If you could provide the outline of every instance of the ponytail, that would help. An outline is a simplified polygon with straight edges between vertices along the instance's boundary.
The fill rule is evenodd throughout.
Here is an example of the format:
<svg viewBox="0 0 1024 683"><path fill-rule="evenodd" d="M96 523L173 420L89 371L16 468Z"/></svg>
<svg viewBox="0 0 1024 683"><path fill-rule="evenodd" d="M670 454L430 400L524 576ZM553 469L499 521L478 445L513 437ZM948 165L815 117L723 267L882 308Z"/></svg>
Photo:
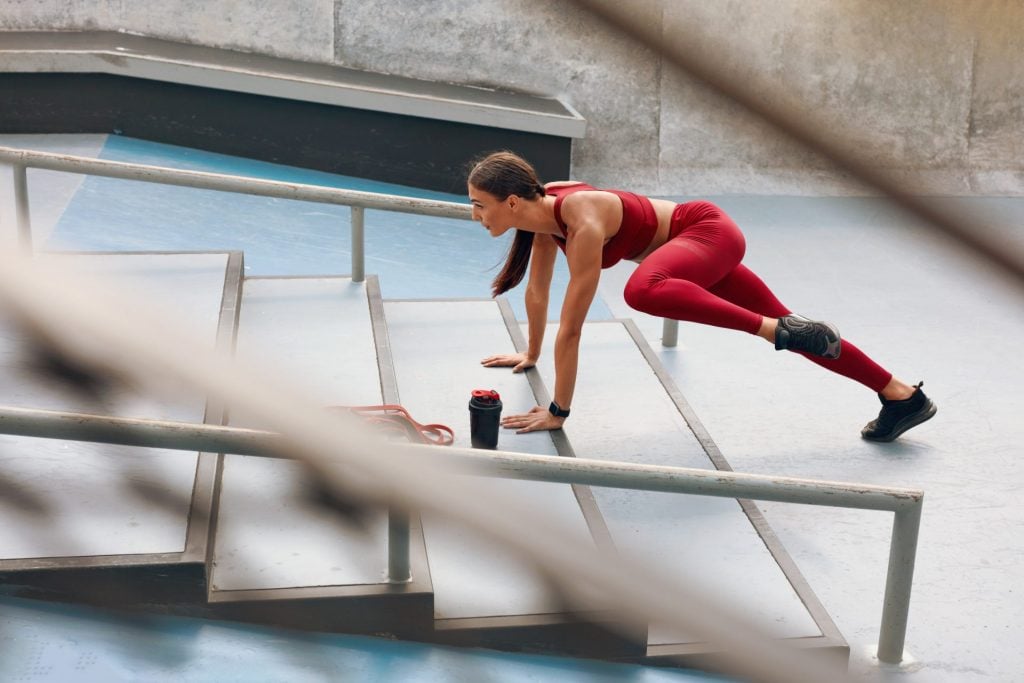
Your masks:
<svg viewBox="0 0 1024 683"><path fill-rule="evenodd" d="M469 184L500 199L504 199L514 194L526 200L531 200L547 195L532 165L512 152L504 151L489 154L474 164L468 175ZM517 229L502 269L492 283L492 296L498 296L518 285L525 275L532 251L534 232Z"/></svg>
<svg viewBox="0 0 1024 683"><path fill-rule="evenodd" d="M525 275L530 258L534 239L534 233L529 231L517 229L512 243L507 254L505 265L492 283L492 296L496 297L517 286L522 280Z"/></svg>

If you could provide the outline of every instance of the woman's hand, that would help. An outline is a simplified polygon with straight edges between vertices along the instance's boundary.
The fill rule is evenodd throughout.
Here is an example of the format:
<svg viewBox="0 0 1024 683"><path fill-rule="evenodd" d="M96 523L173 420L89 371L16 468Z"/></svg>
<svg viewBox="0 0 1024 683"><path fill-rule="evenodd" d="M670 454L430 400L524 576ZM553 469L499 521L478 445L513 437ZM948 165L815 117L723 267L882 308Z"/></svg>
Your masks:
<svg viewBox="0 0 1024 683"><path fill-rule="evenodd" d="M501 423L505 429L517 429L518 434L536 431L561 429L566 418L553 416L548 409L540 406L535 406L527 414L512 415L502 418Z"/></svg>
<svg viewBox="0 0 1024 683"><path fill-rule="evenodd" d="M528 357L526 353L517 353L513 354L501 354L489 356L481 361L481 364L486 367L508 367L512 365L514 373L518 373L535 366L537 359Z"/></svg>

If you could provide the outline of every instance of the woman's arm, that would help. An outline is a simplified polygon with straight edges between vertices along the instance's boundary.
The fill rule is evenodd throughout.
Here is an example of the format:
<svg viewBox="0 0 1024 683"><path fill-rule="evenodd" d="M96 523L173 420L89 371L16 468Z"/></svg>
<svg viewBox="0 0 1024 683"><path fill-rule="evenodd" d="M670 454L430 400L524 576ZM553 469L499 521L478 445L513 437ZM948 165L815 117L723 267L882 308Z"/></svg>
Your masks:
<svg viewBox="0 0 1024 683"><path fill-rule="evenodd" d="M562 409L569 409L574 395L578 366L578 353L583 324L597 289L600 274L605 232L598 224L583 224L571 232L566 248L570 278L562 308L559 327L555 342L555 383L553 399Z"/></svg>
<svg viewBox="0 0 1024 683"><path fill-rule="evenodd" d="M540 234L535 236L532 248L529 274L525 294L525 301L528 323L528 348L525 353L499 354L487 357L480 362L486 367L502 367L513 366L513 372L520 372L534 366L540 355L547 322L547 315L550 287L558 248L550 236Z"/></svg>
<svg viewBox="0 0 1024 683"><path fill-rule="evenodd" d="M535 236L531 257L531 262L528 281L524 296L528 323L528 344L527 357L534 365L541 354L543 339L546 331L550 288L558 249L552 237L541 234Z"/></svg>
<svg viewBox="0 0 1024 683"><path fill-rule="evenodd" d="M555 374L554 401L563 409L570 409L575 387L578 367L579 347L583 324L597 288L601 267L603 246L606 238L606 231L597 207L577 202L577 210L567 216L563 203L563 212L570 226L566 248L570 277L562 309L554 351ZM561 428L565 419L551 414L545 406L537 406L526 414L508 416L501 421L504 427L517 429L520 433Z"/></svg>

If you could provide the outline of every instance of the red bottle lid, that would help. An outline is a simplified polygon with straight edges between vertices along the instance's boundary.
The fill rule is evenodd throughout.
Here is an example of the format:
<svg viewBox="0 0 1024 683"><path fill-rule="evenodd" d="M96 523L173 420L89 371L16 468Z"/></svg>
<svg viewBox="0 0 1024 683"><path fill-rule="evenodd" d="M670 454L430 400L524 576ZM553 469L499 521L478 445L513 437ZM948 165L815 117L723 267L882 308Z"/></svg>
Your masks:
<svg viewBox="0 0 1024 683"><path fill-rule="evenodd" d="M500 395L494 389L474 389L471 394L473 398L485 401L496 401L500 400Z"/></svg>

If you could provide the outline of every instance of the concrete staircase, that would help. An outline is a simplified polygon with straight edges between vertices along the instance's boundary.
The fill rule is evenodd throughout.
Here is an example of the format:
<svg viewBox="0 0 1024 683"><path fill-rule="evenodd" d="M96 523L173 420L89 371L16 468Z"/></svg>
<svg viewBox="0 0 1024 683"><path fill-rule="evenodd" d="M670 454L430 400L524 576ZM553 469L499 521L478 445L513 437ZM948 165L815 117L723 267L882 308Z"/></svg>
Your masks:
<svg viewBox="0 0 1024 683"><path fill-rule="evenodd" d="M656 624L628 624L596 605L587 619L568 612L529 567L509 552L442 519L413 517L411 583L387 582L387 510L372 511L357 526L316 504L311 483L295 463L227 454L177 452L0 436L0 513L7 519L0 534L0 580L18 595L251 622L318 631L376 634L436 642L636 661L687 662L708 653L706 645ZM69 256L100 271L133 278L157 300L183 308L214 347L235 346L237 355L301 382L325 406L401 402L420 422L440 422L455 428L456 445L470 447L467 402L472 388L496 388L510 412L546 403L553 378L550 347L536 371L520 374L480 366L483 356L523 347L523 331L505 301L484 300L382 300L375 277L358 284L345 277L244 278L241 253L213 254L98 254ZM748 502L533 482L480 479L479 489L513 493L596 544L634 554L734 600L779 637L833 653L845 661L849 648L754 506ZM500 435L501 450L728 470L728 464L631 322L609 321L586 324L574 417L562 432ZM25 340L7 323L0 320L0 375L9 405L86 412L104 412L25 371ZM103 408L116 415L255 426L241 414L225 415L197 397L191 404L169 406L117 393Z"/></svg>

